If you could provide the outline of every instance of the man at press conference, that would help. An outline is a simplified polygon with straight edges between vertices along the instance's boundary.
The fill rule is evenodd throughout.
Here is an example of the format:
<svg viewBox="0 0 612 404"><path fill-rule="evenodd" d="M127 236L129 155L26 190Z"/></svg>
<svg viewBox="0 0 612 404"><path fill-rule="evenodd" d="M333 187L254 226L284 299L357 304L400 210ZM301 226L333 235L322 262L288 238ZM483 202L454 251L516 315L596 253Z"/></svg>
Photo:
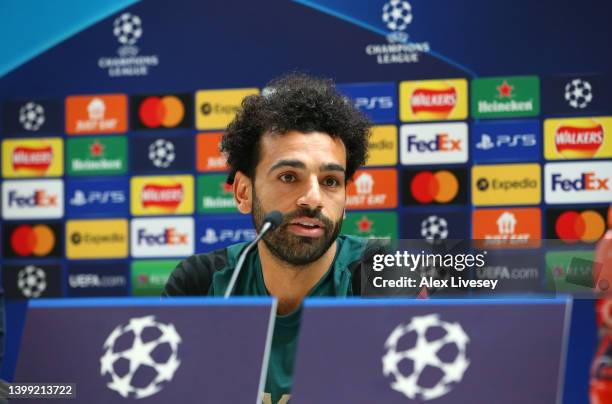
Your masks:
<svg viewBox="0 0 612 404"><path fill-rule="evenodd" d="M280 211L282 218L274 229L266 233L262 240L246 257L245 262L231 295L275 296L278 306L263 402L285 403L289 400L302 304L305 298L313 296L350 296L359 293L353 275L360 266L367 242L362 238L339 235L345 210L347 182L366 160L370 121L338 92L331 81L293 74L271 82L265 95L248 96L242 103L242 108L227 128L221 147L226 156L230 171L227 182L232 185L237 208L243 214L251 214L255 228L260 233L268 214L273 211ZM163 292L163 296L203 295L223 296L228 288L237 260L247 243L242 243L209 253L192 256L181 262L171 274Z"/></svg>

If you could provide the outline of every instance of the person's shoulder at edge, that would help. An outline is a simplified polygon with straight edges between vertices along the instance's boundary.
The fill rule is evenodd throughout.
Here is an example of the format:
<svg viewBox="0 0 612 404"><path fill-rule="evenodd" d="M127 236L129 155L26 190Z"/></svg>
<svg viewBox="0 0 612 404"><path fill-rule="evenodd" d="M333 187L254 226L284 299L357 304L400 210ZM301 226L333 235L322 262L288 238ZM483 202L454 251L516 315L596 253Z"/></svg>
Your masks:
<svg viewBox="0 0 612 404"><path fill-rule="evenodd" d="M195 254L179 262L168 278L162 294L163 297L175 296L200 295L208 295L210 290L214 273L232 269L235 265L237 255L247 243L245 242L236 244L209 252L205 253Z"/></svg>

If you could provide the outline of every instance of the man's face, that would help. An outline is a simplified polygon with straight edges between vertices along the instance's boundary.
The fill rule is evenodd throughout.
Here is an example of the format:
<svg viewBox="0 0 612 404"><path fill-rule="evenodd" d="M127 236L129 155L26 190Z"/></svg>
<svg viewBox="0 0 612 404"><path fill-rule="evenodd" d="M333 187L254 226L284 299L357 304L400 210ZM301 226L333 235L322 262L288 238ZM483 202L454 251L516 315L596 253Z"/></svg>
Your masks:
<svg viewBox="0 0 612 404"><path fill-rule="evenodd" d="M264 237L264 241L269 250L277 257L293 265L304 265L319 259L334 242L340 230L344 213L346 194L346 150L341 140L320 132L304 133L293 131L280 135L265 134L260 141L260 159L255 171L252 199L252 211L255 227L260 230L265 215L271 211L278 210L283 214L283 223Z"/></svg>

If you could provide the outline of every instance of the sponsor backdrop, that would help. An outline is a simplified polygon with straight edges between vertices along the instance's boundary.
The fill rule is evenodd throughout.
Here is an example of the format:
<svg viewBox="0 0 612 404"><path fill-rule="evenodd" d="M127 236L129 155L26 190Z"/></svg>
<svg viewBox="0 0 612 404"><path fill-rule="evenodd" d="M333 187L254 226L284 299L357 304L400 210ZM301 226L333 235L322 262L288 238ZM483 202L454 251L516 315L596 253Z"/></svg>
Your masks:
<svg viewBox="0 0 612 404"><path fill-rule="evenodd" d="M246 95L261 94L268 79L294 69L335 78L340 91L374 121L369 159L348 187L344 233L366 236L444 239L456 237L495 238L513 241L497 247L511 249L538 248L540 244L525 241L542 238L558 238L579 249L590 249L610 225L607 207L612 199L612 64L604 35L596 35L590 27L611 31L596 1L581 5L578 18L574 6L547 0L536 5L526 0L514 2L512 8L478 0L468 7L449 0L431 4L423 0L350 2L327 0L229 4L186 0L172 5L172 13L159 13L167 4L155 0L136 3L97 21L0 78L2 281L9 300L51 296L158 295L170 271L182 257L254 238L251 220L237 213L231 188L225 184L225 161L219 150L220 137ZM563 45L578 42L580 49ZM551 15L541 18L544 7Z"/></svg>

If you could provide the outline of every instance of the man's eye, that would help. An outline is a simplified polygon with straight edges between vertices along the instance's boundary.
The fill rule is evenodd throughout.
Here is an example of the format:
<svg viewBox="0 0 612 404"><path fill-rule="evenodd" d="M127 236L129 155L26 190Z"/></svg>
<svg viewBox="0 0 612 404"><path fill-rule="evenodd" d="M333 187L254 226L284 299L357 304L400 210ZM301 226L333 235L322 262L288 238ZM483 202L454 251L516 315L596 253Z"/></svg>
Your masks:
<svg viewBox="0 0 612 404"><path fill-rule="evenodd" d="M286 183L290 183L294 181L296 179L294 175L290 174L282 174L279 178L282 182Z"/></svg>
<svg viewBox="0 0 612 404"><path fill-rule="evenodd" d="M336 187L340 185L340 181L333 177L326 177L324 181L324 185L330 187Z"/></svg>

